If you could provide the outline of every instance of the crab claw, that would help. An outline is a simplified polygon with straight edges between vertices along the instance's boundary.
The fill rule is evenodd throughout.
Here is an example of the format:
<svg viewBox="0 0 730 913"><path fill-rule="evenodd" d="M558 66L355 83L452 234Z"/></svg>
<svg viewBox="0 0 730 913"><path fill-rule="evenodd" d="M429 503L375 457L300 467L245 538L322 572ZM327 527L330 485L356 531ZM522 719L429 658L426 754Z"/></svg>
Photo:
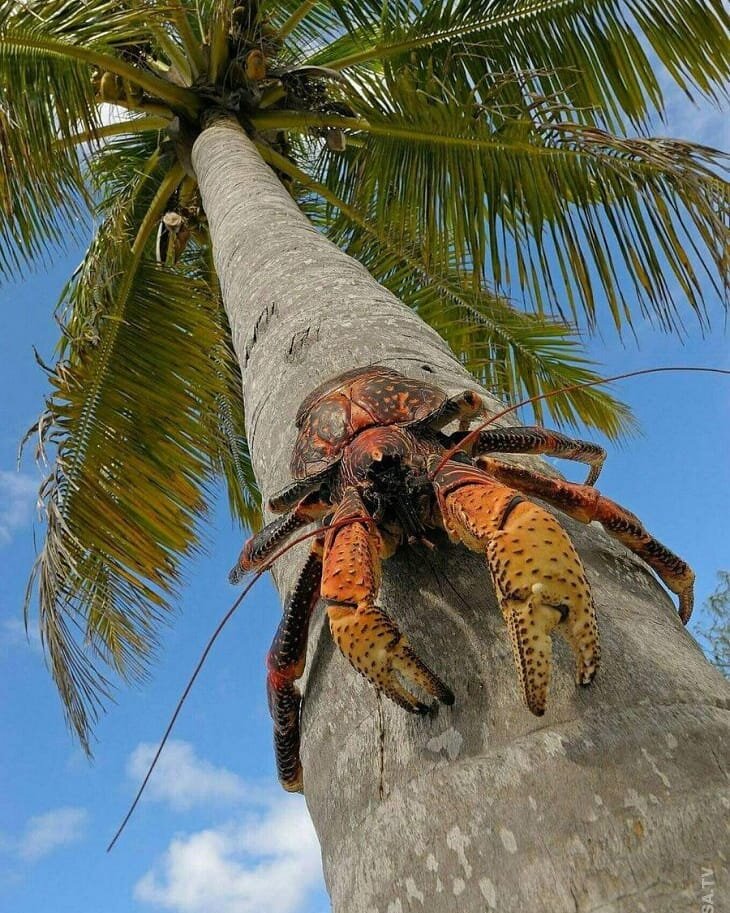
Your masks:
<svg viewBox="0 0 730 913"><path fill-rule="evenodd" d="M528 709L537 716L542 716L545 712L552 665L552 641L551 634L556 628L570 644L576 657L576 685L587 686L592 682L598 669L599 651L594 624L584 618L578 620L567 606L551 604L549 594L543 593L544 584L534 583L526 599L510 598L501 600L501 608L506 622L522 692Z"/></svg>
<svg viewBox="0 0 730 913"><path fill-rule="evenodd" d="M575 656L577 685L589 685L597 672L600 656L595 606L580 558L566 533L553 515L478 469L449 461L440 471L435 457L433 461L436 471L434 481L445 526L452 538L477 551L484 549L499 601L507 626L524 701L532 713L539 716L545 712L552 662L551 633L555 631L567 640Z"/></svg>
<svg viewBox="0 0 730 913"><path fill-rule="evenodd" d="M571 542L554 517L537 505L527 501L520 501L502 521L502 528L491 533L487 543L487 560L500 596L500 603L507 625L523 696L530 711L539 716L544 714L552 662L551 634L554 630L565 638L572 648L576 662L576 684L589 685L597 672L600 656L595 607L581 562Z"/></svg>
<svg viewBox="0 0 730 913"><path fill-rule="evenodd" d="M447 705L454 704L454 695L444 682L423 663L410 647L407 639L392 620L376 605L364 604L354 610L349 606L333 605L328 608L330 628L334 640L356 670L393 701L409 712L424 714L430 710L429 705L420 700L409 688L418 687L438 701Z"/></svg>

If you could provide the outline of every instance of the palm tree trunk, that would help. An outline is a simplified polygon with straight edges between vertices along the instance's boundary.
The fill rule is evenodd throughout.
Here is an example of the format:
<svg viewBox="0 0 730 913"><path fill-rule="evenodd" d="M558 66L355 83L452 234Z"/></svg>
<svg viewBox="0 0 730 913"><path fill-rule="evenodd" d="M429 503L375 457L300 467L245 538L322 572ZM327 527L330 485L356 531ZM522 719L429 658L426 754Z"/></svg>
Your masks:
<svg viewBox="0 0 730 913"><path fill-rule="evenodd" d="M643 564L599 530L563 520L582 554L593 586L602 630L603 662L597 681L587 691L574 688L571 661L558 645L549 712L541 720L530 715L520 701L508 641L485 567L479 557L449 545L426 557L405 550L386 564L381 602L408 633L418 652L455 690L456 705L432 718L413 718L377 696L334 649L320 619L311 634L303 716L303 753L306 799L322 844L325 874L335 913L482 913L487 910L614 913L700 911L711 881L717 901L730 896L726 865L728 800L720 798L727 752L728 688L681 626L670 599ZM476 386L438 336L353 261L312 228L241 130L223 119L204 131L195 142L193 161L209 221L216 265L243 375L243 396L256 475L265 496L286 483L296 409L303 396L321 381L351 367L381 362L452 391ZM302 545L280 560L274 575L280 592L287 593L302 559Z"/></svg>

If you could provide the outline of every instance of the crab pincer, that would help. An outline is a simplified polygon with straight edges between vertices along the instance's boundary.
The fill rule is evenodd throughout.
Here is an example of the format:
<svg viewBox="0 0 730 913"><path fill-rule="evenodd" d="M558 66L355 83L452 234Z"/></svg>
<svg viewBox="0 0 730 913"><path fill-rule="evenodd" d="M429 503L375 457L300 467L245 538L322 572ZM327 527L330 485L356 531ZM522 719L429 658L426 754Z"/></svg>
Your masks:
<svg viewBox="0 0 730 913"><path fill-rule="evenodd" d="M430 709L411 689L421 689L433 698L448 705L453 704L454 697L450 689L420 660L394 621L374 603L380 586L383 539L370 518L355 487L347 490L333 519L333 528L326 533L321 590L322 597L330 603L327 610L332 638L355 669L392 700L411 713L426 713ZM347 517L353 521L345 526L336 526L337 522Z"/></svg>
<svg viewBox="0 0 730 913"><path fill-rule="evenodd" d="M519 492L496 481L477 468L449 461L439 470L439 458L433 458L434 482L445 526L451 538L485 554L501 609L506 622L523 697L531 712L539 716L545 712L552 662L552 631L564 635L576 656L576 683L582 685L590 684L597 672L600 655L595 607L581 561L567 535L554 516L522 496Z"/></svg>

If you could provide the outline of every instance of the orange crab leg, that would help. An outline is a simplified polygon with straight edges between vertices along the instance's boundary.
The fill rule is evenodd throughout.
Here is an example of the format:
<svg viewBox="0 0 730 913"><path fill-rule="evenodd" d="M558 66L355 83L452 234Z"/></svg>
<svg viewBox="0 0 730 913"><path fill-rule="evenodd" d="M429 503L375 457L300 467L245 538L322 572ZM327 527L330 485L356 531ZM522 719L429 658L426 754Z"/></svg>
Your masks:
<svg viewBox="0 0 730 913"><path fill-rule="evenodd" d="M300 744L300 717L301 695L296 683L304 671L310 618L319 598L322 571L323 535L319 535L314 541L308 558L284 609L284 613L267 656L267 690L269 711L274 722L274 746L278 777L285 790L292 792L302 792L303 776L299 750Z"/></svg>
<svg viewBox="0 0 730 913"><path fill-rule="evenodd" d="M544 713L551 670L552 630L558 630L570 644L576 657L576 683L588 685L596 674L600 656L595 608L581 561L567 535L552 515L524 498L519 492L493 479L477 468L449 460L435 475L433 480L445 527L451 538L485 554L494 581L498 599L507 624L522 692L528 708L538 716ZM435 470L441 457L433 456L429 468Z"/></svg>
<svg viewBox="0 0 730 913"><path fill-rule="evenodd" d="M601 523L608 533L625 545L652 567L669 589L679 596L679 614L683 623L687 624L693 608L693 595L694 573L686 563L661 543L650 535L636 516L615 502L603 496L595 489L573 483L552 479L519 467L486 457L478 457L476 463L493 477L522 491L544 499L575 519L586 524L594 520Z"/></svg>
<svg viewBox="0 0 730 913"><path fill-rule="evenodd" d="M355 669L392 700L410 712L425 713L429 708L410 689L416 686L443 703L452 704L454 700L452 692L416 655L397 626L375 603L380 584L381 559L389 550L380 533L374 526L356 489L352 487L346 490L333 519L333 525L341 517L363 517L363 523L355 521L346 526L326 531L321 593L330 603L327 610L333 639Z"/></svg>
<svg viewBox="0 0 730 913"><path fill-rule="evenodd" d="M588 464L590 468L585 485L592 485L596 482L606 457L606 451L597 444L569 437L558 432L538 427L510 427L506 428L490 428L481 432L469 448L473 455L490 453L543 454ZM458 443L460 433L458 432L451 436L454 443Z"/></svg>

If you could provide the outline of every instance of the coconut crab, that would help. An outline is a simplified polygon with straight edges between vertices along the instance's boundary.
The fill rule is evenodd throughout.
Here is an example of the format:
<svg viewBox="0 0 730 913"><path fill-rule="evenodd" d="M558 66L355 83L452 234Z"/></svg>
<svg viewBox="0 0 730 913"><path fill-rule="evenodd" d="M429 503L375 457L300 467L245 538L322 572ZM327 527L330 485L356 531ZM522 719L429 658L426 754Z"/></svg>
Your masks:
<svg viewBox="0 0 730 913"><path fill-rule="evenodd" d="M408 378L394 369L373 366L348 371L317 387L301 404L296 419L298 435L291 458L292 483L268 501L270 510L281 515L247 541L229 579L237 584L245 573L264 567L281 545L305 524L324 521L286 605L267 659L267 687L279 779L286 790L301 791L303 779L299 753L301 696L296 681L304 672L309 621L320 596L325 600L332 639L359 673L408 712L425 713L429 708L417 691L449 706L455 697L440 677L420 660L394 621L377 605L382 563L402 544L430 544L428 529L442 529L455 541L485 555L508 631L524 701L532 714L544 714L551 671L552 631L564 636L576 656L576 684L590 685L598 669L600 650L594 601L580 558L555 516L525 496L535 496L582 522L600 521L606 531L641 557L679 598L679 615L686 625L692 609L694 574L685 562L651 536L634 515L593 488L606 456L602 447L538 427L491 427L469 435L469 426L484 410L480 397L470 389L450 397L438 387ZM495 458L494 453L544 454L581 462L591 467L585 485L558 480ZM448 435L441 430L456 419L460 429Z"/></svg>

